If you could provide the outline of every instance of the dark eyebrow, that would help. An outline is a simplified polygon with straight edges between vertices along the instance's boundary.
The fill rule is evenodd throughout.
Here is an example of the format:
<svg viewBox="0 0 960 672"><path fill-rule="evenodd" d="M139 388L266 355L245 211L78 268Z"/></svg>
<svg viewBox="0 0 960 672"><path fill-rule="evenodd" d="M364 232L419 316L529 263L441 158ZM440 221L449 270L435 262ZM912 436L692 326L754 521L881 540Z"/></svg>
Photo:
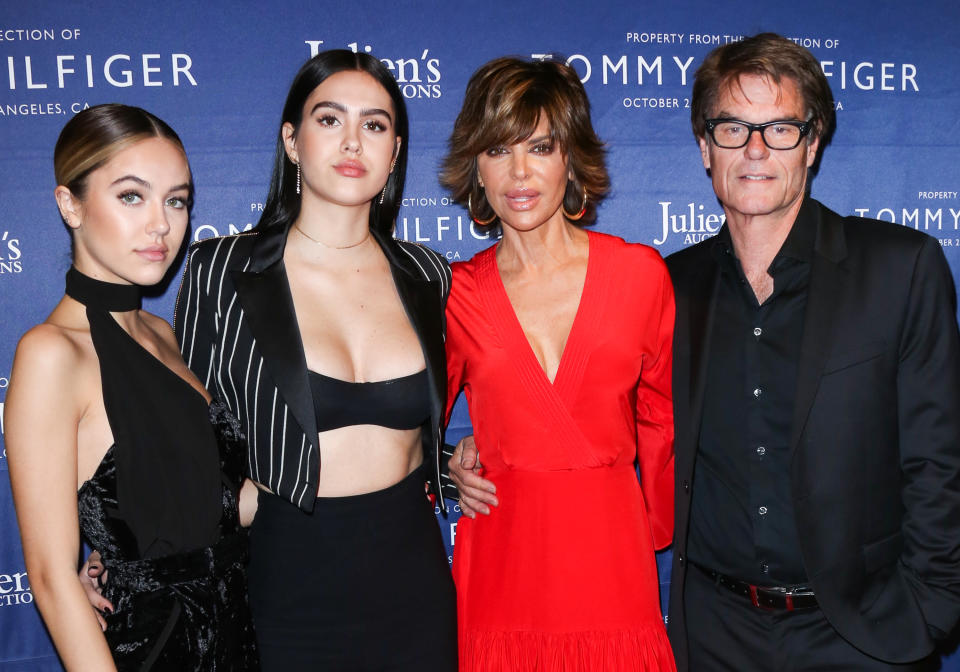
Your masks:
<svg viewBox="0 0 960 672"><path fill-rule="evenodd" d="M544 142L552 142L554 139L551 134L545 134L547 135L540 136L536 138L532 138L527 140L527 145L533 145L538 144Z"/></svg>
<svg viewBox="0 0 960 672"><path fill-rule="evenodd" d="M747 124L752 123L734 116L722 110L717 113L718 115L715 119L721 119L741 122ZM775 119L765 122L761 122L761 124L765 123L784 122L803 122L804 120L799 118L785 117L783 118Z"/></svg>
<svg viewBox="0 0 960 672"><path fill-rule="evenodd" d="M338 111L342 112L346 112L346 108L342 105L338 103L330 101L321 101L316 103L311 110L310 115L314 114L319 108L331 108Z"/></svg>
<svg viewBox="0 0 960 672"><path fill-rule="evenodd" d="M343 104L331 101L320 101L313 106L310 113L311 115L315 113L318 108L330 108L340 112L346 113L347 109ZM379 108L360 109L360 116L365 117L365 116L380 115L385 116L392 124L392 117L388 111Z"/></svg>

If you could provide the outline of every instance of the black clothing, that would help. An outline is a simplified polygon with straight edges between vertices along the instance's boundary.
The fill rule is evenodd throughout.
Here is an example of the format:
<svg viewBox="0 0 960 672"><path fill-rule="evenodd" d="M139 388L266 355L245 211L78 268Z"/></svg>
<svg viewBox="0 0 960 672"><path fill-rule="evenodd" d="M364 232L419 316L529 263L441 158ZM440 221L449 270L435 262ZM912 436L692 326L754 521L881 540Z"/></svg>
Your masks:
<svg viewBox="0 0 960 672"><path fill-rule="evenodd" d="M367 583L374 580L387 598L407 593L407 586L453 586L438 527L427 505L422 482L407 506L398 506L407 519L387 507L346 523L342 540L324 537L326 525L339 530L336 521L310 514L326 500L317 497L321 467L316 408L283 257L289 226L274 226L244 234L201 241L191 247L177 303L174 327L185 361L203 382L229 404L249 436L248 475L277 494L260 496L260 509L252 526L250 581L259 638L265 643L265 668L284 669L273 655L286 641L329 646L339 632L324 625L342 609L355 614L364 607L353 595L367 595ZM425 247L371 231L387 260L401 302L420 343L426 364L430 419L422 434L425 471L414 472L429 481L442 509L440 448L442 444L447 379L444 346L444 308L450 288L451 272L443 257ZM367 615L375 632L383 632L382 618L393 618L402 631L429 624L430 636L414 634L414 643L427 639L438 654L457 650L452 593L426 587L416 599L396 600L382 616L372 609ZM378 576L352 572L353 565L369 568L378 556L389 559L399 555L405 559L400 570L387 565L383 570L392 580L381 584ZM340 650L360 657L373 644L358 634ZM337 600L307 599L317 590L340 591ZM270 591L284 605L292 603L291 617L268 599ZM367 626L362 618L351 621L362 632ZM312 551L324 538L322 555ZM278 538L277 547L263 541Z"/></svg>
<svg viewBox="0 0 960 672"><path fill-rule="evenodd" d="M907 227L855 217L842 217L808 197L801 206L798 221L814 221L815 237L792 404L789 443L789 491L804 569L821 611L836 633L825 632L820 641L840 638L885 663L908 663L929 657L940 634L950 632L960 620L960 544L955 521L960 519L960 489L955 488L960 472L960 347L952 276L938 240ZM687 641L703 623L694 619L709 598L685 601L685 590L699 572L687 563L694 470L699 466L705 392L710 362L726 355L712 348L721 280L712 239L677 252L667 259L676 297L673 370L676 506L668 631L680 672L691 668ZM752 636L731 624L730 641ZM779 670L778 659L770 659L766 669Z"/></svg>
<svg viewBox="0 0 960 672"><path fill-rule="evenodd" d="M246 536L239 526L237 502L245 445L239 425L222 403L207 404L201 395L131 338L106 311L119 306L97 302L97 281L85 277L80 284L68 274L67 294L86 303L91 336L99 360L105 409L115 441L92 476L78 491L78 512L83 539L100 552L109 578L103 594L114 604L114 613L106 616L108 627L105 635L119 670L258 670L257 657L246 595ZM103 296L116 286L101 282Z"/></svg>
<svg viewBox="0 0 960 672"><path fill-rule="evenodd" d="M819 608L794 611L770 610L753 607L748 600L712 583L702 572L692 569L687 576L685 595L687 628L689 640L689 669L693 671L730 672L848 672L929 672L939 668L934 659L906 664L893 664L881 661L862 652L838 635Z"/></svg>
<svg viewBox="0 0 960 672"><path fill-rule="evenodd" d="M455 590L434 513L424 493L425 470L421 466L396 485L369 494L316 499L312 514L305 514L278 496L260 492L258 513L251 531L250 599L264 671L268 672L294 672L320 670L327 672L454 672L457 668Z"/></svg>
<svg viewBox="0 0 960 672"><path fill-rule="evenodd" d="M375 425L396 429L417 429L429 419L430 411L429 380L426 369L414 374L398 378L372 382L349 382L307 370L312 393L318 431L322 432L347 426L366 424Z"/></svg>
<svg viewBox="0 0 960 672"><path fill-rule="evenodd" d="M210 391L228 404L249 437L249 476L308 513L315 503L321 469L316 414L290 288L282 258L289 227L279 225L243 234L203 240L191 246L175 310L174 329L186 363ZM428 478L439 505L446 512L440 485L449 490L451 482L447 474L441 475L441 452L446 394L446 362L444 350L444 309L450 286L450 270L444 258L428 248L370 230L387 259L401 301L422 347L428 374L431 419L423 436L424 462L429 465Z"/></svg>
<svg viewBox="0 0 960 672"><path fill-rule="evenodd" d="M801 214L767 271L773 279L773 293L760 305L734 253L729 231L725 225L714 239L711 251L720 268L715 319L709 348L717 354L709 359L698 456L692 495L688 554L690 560L730 576L758 585L799 585L806 582L790 491L790 433L804 312L806 306L816 223Z"/></svg>

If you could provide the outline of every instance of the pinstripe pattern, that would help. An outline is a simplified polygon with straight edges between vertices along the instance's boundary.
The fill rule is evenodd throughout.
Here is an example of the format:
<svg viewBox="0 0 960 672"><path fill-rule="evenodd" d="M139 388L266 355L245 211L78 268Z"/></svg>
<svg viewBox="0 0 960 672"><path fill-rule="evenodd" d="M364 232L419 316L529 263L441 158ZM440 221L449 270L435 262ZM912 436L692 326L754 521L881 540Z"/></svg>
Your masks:
<svg viewBox="0 0 960 672"><path fill-rule="evenodd" d="M188 366L196 373L213 395L228 404L246 430L249 444L248 466L251 477L305 510L312 508L319 462L315 436L309 436L297 421L270 373L270 361L265 359L250 328L248 316L240 302L234 280L236 273L258 268L258 231L197 242L191 247L175 309L174 328ZM445 260L427 247L403 241L381 243L391 245L398 260L406 260L403 271L431 283L441 292L441 306L445 306L452 275ZM433 481L440 483L439 463L442 428L435 427L432 439Z"/></svg>

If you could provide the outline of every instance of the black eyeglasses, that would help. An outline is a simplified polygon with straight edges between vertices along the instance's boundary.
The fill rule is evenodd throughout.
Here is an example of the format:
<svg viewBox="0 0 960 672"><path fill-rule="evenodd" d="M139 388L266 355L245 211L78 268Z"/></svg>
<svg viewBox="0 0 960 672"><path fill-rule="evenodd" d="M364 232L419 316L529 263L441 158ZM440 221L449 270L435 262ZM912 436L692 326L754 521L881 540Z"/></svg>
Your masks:
<svg viewBox="0 0 960 672"><path fill-rule="evenodd" d="M812 121L777 120L759 124L752 124L741 120L726 118L705 119L705 128L715 144L722 148L740 148L747 145L751 136L754 131L759 132L766 146L771 149L778 150L788 150L796 148L804 137L812 130Z"/></svg>

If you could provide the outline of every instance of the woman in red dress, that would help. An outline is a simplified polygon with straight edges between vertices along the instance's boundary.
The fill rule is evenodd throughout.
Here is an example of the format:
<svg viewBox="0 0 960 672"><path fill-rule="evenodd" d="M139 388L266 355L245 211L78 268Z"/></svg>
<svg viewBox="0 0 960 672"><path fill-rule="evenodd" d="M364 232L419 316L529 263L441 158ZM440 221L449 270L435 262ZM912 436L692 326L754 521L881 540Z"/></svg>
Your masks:
<svg viewBox="0 0 960 672"><path fill-rule="evenodd" d="M460 518L454 557L461 670L587 671L670 670L675 669L660 610L654 550L670 543L673 520L673 431L670 387L673 293L665 264L653 249L579 227L595 220L597 203L609 188L603 149L590 124L588 99L575 72L562 63L501 58L484 65L472 76L452 136L441 179L479 224L501 225L500 243L453 267L453 284L447 306L448 412L461 389L465 390L485 478L496 484L497 507L485 516ZM462 484L465 473L455 458L451 469Z"/></svg>

